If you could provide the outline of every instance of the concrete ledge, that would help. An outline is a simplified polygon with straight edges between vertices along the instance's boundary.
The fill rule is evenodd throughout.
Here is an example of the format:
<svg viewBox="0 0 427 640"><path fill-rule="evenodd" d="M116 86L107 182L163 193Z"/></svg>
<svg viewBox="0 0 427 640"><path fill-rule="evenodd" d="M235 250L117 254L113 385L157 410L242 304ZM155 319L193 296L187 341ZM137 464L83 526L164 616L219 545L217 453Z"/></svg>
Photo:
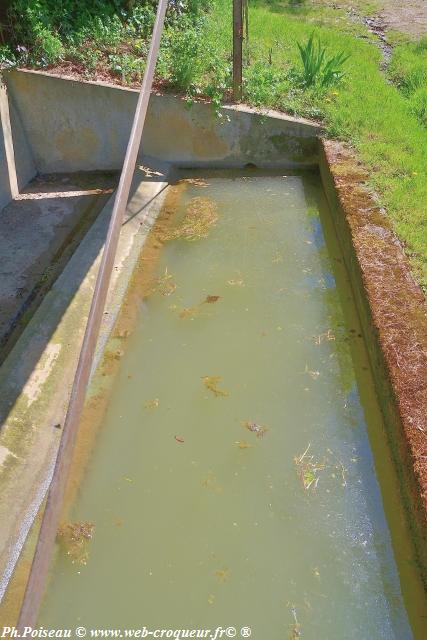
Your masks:
<svg viewBox="0 0 427 640"><path fill-rule="evenodd" d="M368 175L339 142L322 140L320 166L324 186L350 278L369 354L377 392L381 406L395 464L399 475L402 495L408 515L423 580L427 584L427 436L426 427L427 405L427 306L423 293L413 278L402 247L392 230L387 217L366 187Z"/></svg>
<svg viewBox="0 0 427 640"><path fill-rule="evenodd" d="M0 487L2 498L0 505L0 596L1 600L28 533L49 485L61 431L93 292L97 272L113 204L113 195L51 289L0 370L0 382L2 389L0 400ZM103 351L120 308L123 297L142 247L160 209L167 182L168 167L163 165L162 171L148 178L140 168L135 173L130 200L121 234L98 347L98 358Z"/></svg>
<svg viewBox="0 0 427 640"><path fill-rule="evenodd" d="M71 79L37 71L22 70L6 72L5 80L22 122L38 172L54 172L121 169L138 94L136 90L108 84ZM168 95L152 94L142 144L144 154L170 162L178 162L183 166L243 166L249 162L264 167L303 167L317 164L318 157L317 137L321 128L312 123L267 110L261 112L242 106L225 106L216 117L212 105L199 102L190 106L181 98Z"/></svg>

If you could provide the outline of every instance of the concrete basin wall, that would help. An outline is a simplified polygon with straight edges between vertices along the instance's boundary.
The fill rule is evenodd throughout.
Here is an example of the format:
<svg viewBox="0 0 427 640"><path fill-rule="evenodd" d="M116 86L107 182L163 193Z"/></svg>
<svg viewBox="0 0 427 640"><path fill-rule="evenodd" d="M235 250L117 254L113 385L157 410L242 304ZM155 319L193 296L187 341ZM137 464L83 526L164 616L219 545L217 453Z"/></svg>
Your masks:
<svg viewBox="0 0 427 640"><path fill-rule="evenodd" d="M2 84L0 75L0 210L18 195L20 189L26 185L36 174L36 170L31 151L26 138L14 101L8 96L6 86Z"/></svg>
<svg viewBox="0 0 427 640"><path fill-rule="evenodd" d="M139 91L108 84L69 79L40 72L22 71L9 71L5 76L9 94L16 106L39 172L62 172L92 170L117 170L122 166ZM318 162L318 126L310 122L270 111L259 112L248 107L224 106L216 116L211 105L199 102L189 106L185 100L176 96L152 94L141 149L145 155L182 165L237 166L252 163L262 166L286 166L299 167L314 165Z"/></svg>

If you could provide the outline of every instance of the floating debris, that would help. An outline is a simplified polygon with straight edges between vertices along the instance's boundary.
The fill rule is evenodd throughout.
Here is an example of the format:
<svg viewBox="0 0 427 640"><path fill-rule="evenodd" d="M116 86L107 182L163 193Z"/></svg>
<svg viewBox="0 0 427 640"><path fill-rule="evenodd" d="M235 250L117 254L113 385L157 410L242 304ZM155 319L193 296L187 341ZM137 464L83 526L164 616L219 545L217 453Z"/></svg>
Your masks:
<svg viewBox="0 0 427 640"><path fill-rule="evenodd" d="M326 340L329 341L335 341L335 336L331 329L330 328L327 332L320 334L317 336L313 336L313 341L314 339L315 344L320 345Z"/></svg>
<svg viewBox="0 0 427 640"><path fill-rule="evenodd" d="M159 398L155 398L155 399L149 401L145 403L144 407L151 410L159 407L160 402Z"/></svg>
<svg viewBox="0 0 427 640"><path fill-rule="evenodd" d="M215 575L219 580L222 583L226 582L229 580L231 573L230 571L227 567L226 569L220 570L215 571Z"/></svg>
<svg viewBox="0 0 427 640"><path fill-rule="evenodd" d="M255 422L247 421L242 422L242 424L246 429L256 434L257 438L261 438L268 432L268 428L260 425Z"/></svg>
<svg viewBox="0 0 427 640"><path fill-rule="evenodd" d="M159 177L163 176L164 174L161 173L143 165L139 165L138 168L144 173L146 177L158 176Z"/></svg>
<svg viewBox="0 0 427 640"><path fill-rule="evenodd" d="M88 560L89 553L87 547L90 540L92 539L95 527L94 523L86 522L77 522L73 523L68 523L61 526L58 531L58 536L65 548L67 555L71 558L72 564L76 563L82 565L86 565Z"/></svg>
<svg viewBox="0 0 427 640"><path fill-rule="evenodd" d="M202 302L195 306L182 309L179 315L180 319L188 319L188 318L192 319L200 315L202 308L202 304L212 304L217 302L221 297L217 295L208 295Z"/></svg>
<svg viewBox="0 0 427 640"><path fill-rule="evenodd" d="M162 240L167 241L178 239L184 239L188 241L193 241L207 237L209 233L210 228L216 224L218 217L216 204L208 198L196 197L191 200L189 204L184 218L179 227L163 235Z"/></svg>
<svg viewBox="0 0 427 640"><path fill-rule="evenodd" d="M157 279L157 285L156 290L163 296L169 296L175 292L177 287L176 283L173 280L173 276L169 273L166 267L164 274Z"/></svg>
<svg viewBox="0 0 427 640"><path fill-rule="evenodd" d="M209 471L206 478L201 483L203 487L212 491L218 494L222 494L223 492L223 488L222 486L218 484L215 474L211 471Z"/></svg>
<svg viewBox="0 0 427 640"><path fill-rule="evenodd" d="M243 279L231 279L227 281L227 284L231 286L244 286L244 282Z"/></svg>
<svg viewBox="0 0 427 640"><path fill-rule="evenodd" d="M309 370L308 367L308 365L306 365L304 372L304 373L309 375L313 380L317 380L320 375L320 372L318 371Z"/></svg>
<svg viewBox="0 0 427 640"><path fill-rule="evenodd" d="M251 448L254 446L244 441L236 441L234 444L238 446L241 450Z"/></svg>
<svg viewBox="0 0 427 640"><path fill-rule="evenodd" d="M292 606L291 610L294 620L293 624L291 626L289 636L289 640L296 640L296 639L301 637L301 626L297 618L295 606Z"/></svg>
<svg viewBox="0 0 427 640"><path fill-rule="evenodd" d="M182 319L192 319L200 315L200 305L196 306L182 309L182 310L178 316Z"/></svg>
<svg viewBox="0 0 427 640"><path fill-rule="evenodd" d="M303 454L294 458L295 464L305 490L316 489L320 480L319 472L328 470L329 472L326 477L330 477L336 481L337 476L341 479L341 487L347 487L347 471L343 464L331 450L327 448L327 453L334 458L334 462L329 457L325 457L321 460L316 460L314 455L308 455L311 445L309 444Z"/></svg>
<svg viewBox="0 0 427 640"><path fill-rule="evenodd" d="M347 471L343 464L335 455L330 449L327 449L327 452L334 457L337 463L335 467L339 472L341 476L342 480L342 486L345 487L347 486L347 480L346 475ZM357 461L357 459L352 458L352 461ZM335 477L334 473L331 477Z"/></svg>
<svg viewBox="0 0 427 640"><path fill-rule="evenodd" d="M208 598L208 604L213 605L215 601L215 595L211 594L210 594Z"/></svg>
<svg viewBox="0 0 427 640"><path fill-rule="evenodd" d="M318 473L326 468L325 462L316 462L313 456L308 454L311 445L310 442L303 454L294 458L294 461L297 468L298 474L306 491L307 491L311 488L316 489L319 481Z"/></svg>
<svg viewBox="0 0 427 640"><path fill-rule="evenodd" d="M282 254L278 251L277 250L272 259L272 263L276 264L281 263L283 262L283 258Z"/></svg>
<svg viewBox="0 0 427 640"><path fill-rule="evenodd" d="M222 378L219 376L205 376L202 378L204 384L206 388L212 392L216 397L226 397L230 394L226 391L218 388L218 384L221 382Z"/></svg>
<svg viewBox="0 0 427 640"><path fill-rule="evenodd" d="M183 438L179 436L175 435L174 437L177 442L179 443L183 443L185 442L184 438Z"/></svg>
<svg viewBox="0 0 427 640"><path fill-rule="evenodd" d="M185 181L188 185L189 184L200 187L205 187L209 186L209 184L205 179L201 178L186 178Z"/></svg>

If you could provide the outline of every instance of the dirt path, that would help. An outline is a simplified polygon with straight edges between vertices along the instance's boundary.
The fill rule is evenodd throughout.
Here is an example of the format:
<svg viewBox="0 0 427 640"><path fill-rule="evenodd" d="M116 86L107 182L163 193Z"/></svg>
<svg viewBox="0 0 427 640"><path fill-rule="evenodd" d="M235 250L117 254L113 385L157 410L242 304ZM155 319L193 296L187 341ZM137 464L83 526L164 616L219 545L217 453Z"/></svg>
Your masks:
<svg viewBox="0 0 427 640"><path fill-rule="evenodd" d="M381 10L380 14L388 28L409 34L419 38L427 35L427 0L382 0L383 9Z"/></svg>
<svg viewBox="0 0 427 640"><path fill-rule="evenodd" d="M427 35L427 0L318 0L310 0L311 4L323 6L327 5L336 9L343 9L354 15L362 17L368 15L372 19L382 25L383 29L390 29L402 32L417 38ZM375 12L375 18L372 14L372 6L377 4L378 8Z"/></svg>

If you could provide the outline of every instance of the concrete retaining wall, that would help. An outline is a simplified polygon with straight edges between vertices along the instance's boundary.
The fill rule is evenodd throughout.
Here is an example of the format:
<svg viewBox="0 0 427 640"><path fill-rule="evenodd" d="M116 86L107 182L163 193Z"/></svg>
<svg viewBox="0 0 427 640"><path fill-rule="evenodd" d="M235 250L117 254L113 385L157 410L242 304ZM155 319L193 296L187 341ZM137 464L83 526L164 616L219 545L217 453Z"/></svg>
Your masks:
<svg viewBox="0 0 427 640"><path fill-rule="evenodd" d="M0 134L0 210L7 204L12 200L12 196L10 187L9 178L8 167L6 155L6 151L4 141L4 137Z"/></svg>
<svg viewBox="0 0 427 640"><path fill-rule="evenodd" d="M113 85L75 80L32 71L9 71L5 77L9 92L16 105L39 172L50 172L121 169L138 95L138 91ZM254 163L260 166L304 166L317 164L319 127L307 121L293 118L269 111L261 113L246 107L227 106L221 109L220 117L213 117L212 105L197 103L190 107L182 98L152 94L142 144L143 154L182 165L216 165L241 166L247 163Z"/></svg>
<svg viewBox="0 0 427 640"><path fill-rule="evenodd" d="M36 170L31 151L27 141L17 109L0 77L0 210L18 195L20 189L26 185L36 174Z"/></svg>

